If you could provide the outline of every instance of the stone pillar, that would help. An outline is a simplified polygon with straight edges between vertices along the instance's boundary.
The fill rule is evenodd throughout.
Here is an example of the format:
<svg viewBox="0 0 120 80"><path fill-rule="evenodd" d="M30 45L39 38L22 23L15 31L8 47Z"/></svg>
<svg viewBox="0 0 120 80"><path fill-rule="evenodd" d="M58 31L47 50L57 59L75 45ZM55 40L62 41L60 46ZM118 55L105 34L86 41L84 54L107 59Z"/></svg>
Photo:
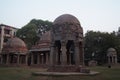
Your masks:
<svg viewBox="0 0 120 80"><path fill-rule="evenodd" d="M41 53L41 64L44 64L44 53Z"/></svg>
<svg viewBox="0 0 120 80"><path fill-rule="evenodd" d="M114 56L112 56L112 64L114 64Z"/></svg>
<svg viewBox="0 0 120 80"><path fill-rule="evenodd" d="M46 53L46 64L48 65L49 62L48 57L48 53Z"/></svg>
<svg viewBox="0 0 120 80"><path fill-rule="evenodd" d="M56 61L55 64L58 64L58 48L56 46L55 50L55 54L56 58L55 56L56 60L55 58Z"/></svg>
<svg viewBox="0 0 120 80"><path fill-rule="evenodd" d="M62 64L61 63L61 53L59 49L58 58L58 65Z"/></svg>
<svg viewBox="0 0 120 80"><path fill-rule="evenodd" d="M65 41L61 41L61 48L62 54L61 58L62 56L61 63L63 65L67 65L67 59L66 50L67 52L66 47L66 42Z"/></svg>
<svg viewBox="0 0 120 80"><path fill-rule="evenodd" d="M9 54L5 55L7 56L6 64L9 64Z"/></svg>
<svg viewBox="0 0 120 80"><path fill-rule="evenodd" d="M79 50L80 52L79 47L79 42L75 42L74 45L75 43L75 65L78 65L76 66L80 65L80 59Z"/></svg>
<svg viewBox="0 0 120 80"><path fill-rule="evenodd" d="M33 53L31 53L31 64L35 63L33 61Z"/></svg>
<svg viewBox="0 0 120 80"><path fill-rule="evenodd" d="M117 64L117 56L115 56L115 64Z"/></svg>
<svg viewBox="0 0 120 80"><path fill-rule="evenodd" d="M27 66L28 62L28 55L25 55L25 63Z"/></svg>
<svg viewBox="0 0 120 80"><path fill-rule="evenodd" d="M17 64L21 63L20 62L20 54L18 52L17 59Z"/></svg>
<svg viewBox="0 0 120 80"><path fill-rule="evenodd" d="M40 64L40 54L38 52L37 57L37 64Z"/></svg>
<svg viewBox="0 0 120 80"><path fill-rule="evenodd" d="M80 61L80 65L84 65L84 47L82 42L80 43L79 44L79 50L80 52L79 51Z"/></svg>
<svg viewBox="0 0 120 80"><path fill-rule="evenodd" d="M1 55L1 64L3 64L3 55Z"/></svg>
<svg viewBox="0 0 120 80"><path fill-rule="evenodd" d="M108 56L108 64L110 64L111 63L110 58L110 56Z"/></svg>
<svg viewBox="0 0 120 80"><path fill-rule="evenodd" d="M53 66L55 62L55 58L54 60L55 54L55 48L54 43L51 44L50 55L50 65Z"/></svg>
<svg viewBox="0 0 120 80"><path fill-rule="evenodd" d="M71 52L69 55L69 65L71 65Z"/></svg>

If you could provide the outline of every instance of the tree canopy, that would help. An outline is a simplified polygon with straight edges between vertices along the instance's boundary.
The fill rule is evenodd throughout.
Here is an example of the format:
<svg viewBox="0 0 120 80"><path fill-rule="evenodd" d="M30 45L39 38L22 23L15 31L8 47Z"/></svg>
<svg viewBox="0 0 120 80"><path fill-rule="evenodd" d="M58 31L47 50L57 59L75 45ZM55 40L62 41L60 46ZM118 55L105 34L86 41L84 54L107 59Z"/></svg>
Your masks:
<svg viewBox="0 0 120 80"><path fill-rule="evenodd" d="M116 49L118 54L118 58L119 60L119 55L120 49L119 51L120 47L120 38L116 35L115 35L114 31L113 33L101 32L97 31L99 32L92 31L88 31L85 35L85 60L88 61L93 59L98 61L98 64L102 64L106 62L107 60L106 55L108 48L112 48L111 47ZM94 55L95 56L92 55L93 53Z"/></svg>
<svg viewBox="0 0 120 80"><path fill-rule="evenodd" d="M32 45L34 45L39 38L40 40L41 35L47 31L50 30L51 26L52 26L52 22L48 21L39 20L35 19L32 19L28 24L24 26L20 29L17 31L17 37L22 38L20 39L24 40L27 45L28 48L30 49Z"/></svg>

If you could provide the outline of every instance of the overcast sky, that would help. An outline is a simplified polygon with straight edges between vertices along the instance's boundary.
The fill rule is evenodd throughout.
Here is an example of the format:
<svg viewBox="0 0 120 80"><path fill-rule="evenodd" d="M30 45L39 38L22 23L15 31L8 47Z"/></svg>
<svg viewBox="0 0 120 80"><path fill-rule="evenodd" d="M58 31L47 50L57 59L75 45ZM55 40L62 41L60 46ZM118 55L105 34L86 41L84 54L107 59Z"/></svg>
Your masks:
<svg viewBox="0 0 120 80"><path fill-rule="evenodd" d="M120 26L120 0L0 0L0 25L1 23L9 25L19 28L20 28L27 24L30 20L34 18L39 19L52 21L52 22L59 16L63 14L71 14L77 17L80 22L82 27L83 27L84 31L84 33L88 30L100 31L104 32L108 32L117 31Z"/></svg>

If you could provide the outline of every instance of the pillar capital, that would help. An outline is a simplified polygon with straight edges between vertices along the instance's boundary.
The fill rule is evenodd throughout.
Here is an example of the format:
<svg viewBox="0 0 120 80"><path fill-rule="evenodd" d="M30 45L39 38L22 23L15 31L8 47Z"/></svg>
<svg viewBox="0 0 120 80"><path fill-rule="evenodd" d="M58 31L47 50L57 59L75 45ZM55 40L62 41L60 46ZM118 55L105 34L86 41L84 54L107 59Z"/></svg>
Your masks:
<svg viewBox="0 0 120 80"><path fill-rule="evenodd" d="M61 46L66 46L66 41L64 40L61 41Z"/></svg>
<svg viewBox="0 0 120 80"><path fill-rule="evenodd" d="M55 42L51 42L51 47L55 47Z"/></svg>
<svg viewBox="0 0 120 80"><path fill-rule="evenodd" d="M77 46L79 46L79 42L78 41L74 41L75 48Z"/></svg>

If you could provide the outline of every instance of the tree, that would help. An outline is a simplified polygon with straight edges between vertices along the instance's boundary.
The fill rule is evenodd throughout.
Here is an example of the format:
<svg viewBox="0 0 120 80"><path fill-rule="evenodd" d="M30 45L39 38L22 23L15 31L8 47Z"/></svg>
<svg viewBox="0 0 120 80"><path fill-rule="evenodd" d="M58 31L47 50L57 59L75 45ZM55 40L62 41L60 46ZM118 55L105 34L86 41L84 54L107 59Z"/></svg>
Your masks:
<svg viewBox="0 0 120 80"><path fill-rule="evenodd" d="M52 22L40 20L32 19L29 23L17 31L17 37L22 38L20 39L24 40L27 45L28 48L30 49L32 45L35 45L36 41L38 41L39 38L40 40L41 35L45 33L46 31L50 30L51 26L52 26Z"/></svg>
<svg viewBox="0 0 120 80"><path fill-rule="evenodd" d="M120 39L116 36L114 32L112 33L98 32L100 31L96 32L92 31L88 31L85 35L85 59L88 61L92 59L94 59L98 61L98 64L102 64L106 63L107 59L106 61L106 57L107 49L111 47L112 47L116 49L118 53L120 52L119 48L120 48L119 44L120 46ZM94 56L91 55L94 53Z"/></svg>

